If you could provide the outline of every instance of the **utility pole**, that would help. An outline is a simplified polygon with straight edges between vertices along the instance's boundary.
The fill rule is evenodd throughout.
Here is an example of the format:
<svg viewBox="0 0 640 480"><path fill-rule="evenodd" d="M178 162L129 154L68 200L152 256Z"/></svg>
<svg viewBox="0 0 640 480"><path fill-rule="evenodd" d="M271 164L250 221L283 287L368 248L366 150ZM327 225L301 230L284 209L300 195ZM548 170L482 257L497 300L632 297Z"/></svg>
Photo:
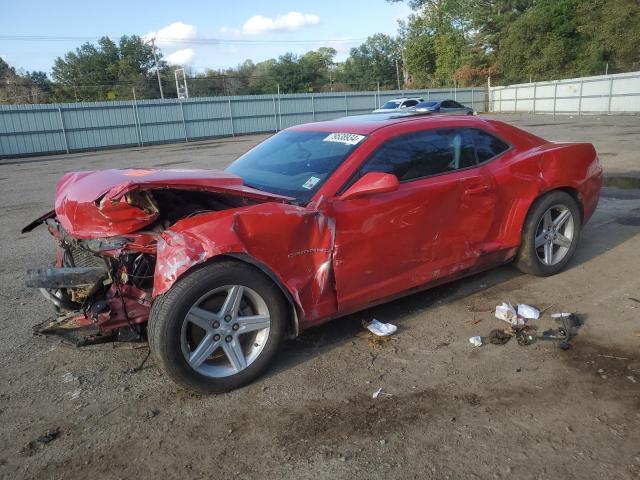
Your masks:
<svg viewBox="0 0 640 480"><path fill-rule="evenodd" d="M155 38L152 38L151 41L153 53L156 69L157 76L161 98L164 99L164 97L161 80L158 61L156 50L155 42Z"/></svg>
<svg viewBox="0 0 640 480"><path fill-rule="evenodd" d="M401 89L399 71L398 61L396 58L395 62L397 78L397 82L398 90L400 91Z"/></svg>

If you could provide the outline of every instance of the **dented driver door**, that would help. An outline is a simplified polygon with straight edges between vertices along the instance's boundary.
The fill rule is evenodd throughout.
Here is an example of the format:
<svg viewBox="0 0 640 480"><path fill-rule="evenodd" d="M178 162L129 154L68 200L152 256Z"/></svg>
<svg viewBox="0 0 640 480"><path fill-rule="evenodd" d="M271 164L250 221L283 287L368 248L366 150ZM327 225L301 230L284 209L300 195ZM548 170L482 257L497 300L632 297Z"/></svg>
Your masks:
<svg viewBox="0 0 640 480"><path fill-rule="evenodd" d="M494 220L495 202L495 188L492 176L484 166L471 166L448 173L407 180L403 179L396 191L374 194L368 197L347 200L335 199L332 203L336 232L333 260L339 310L343 312L362 308L369 304L436 281L458 276L474 266L481 255ZM384 166L374 165L366 170L384 171ZM398 168L389 168L385 173L400 172Z"/></svg>

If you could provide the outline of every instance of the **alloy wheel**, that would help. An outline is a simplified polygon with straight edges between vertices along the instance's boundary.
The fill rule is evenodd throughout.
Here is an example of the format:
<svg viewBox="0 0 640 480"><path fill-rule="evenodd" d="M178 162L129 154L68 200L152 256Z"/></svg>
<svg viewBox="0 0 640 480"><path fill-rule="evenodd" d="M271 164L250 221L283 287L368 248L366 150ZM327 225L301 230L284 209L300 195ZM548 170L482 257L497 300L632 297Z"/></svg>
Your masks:
<svg viewBox="0 0 640 480"><path fill-rule="evenodd" d="M183 354L191 368L203 375L216 378L228 377L244 370L259 356L268 340L271 324L271 320L268 308L263 298L256 291L241 285L228 285L213 289L198 299L190 309L183 322L181 332L181 346Z"/></svg>

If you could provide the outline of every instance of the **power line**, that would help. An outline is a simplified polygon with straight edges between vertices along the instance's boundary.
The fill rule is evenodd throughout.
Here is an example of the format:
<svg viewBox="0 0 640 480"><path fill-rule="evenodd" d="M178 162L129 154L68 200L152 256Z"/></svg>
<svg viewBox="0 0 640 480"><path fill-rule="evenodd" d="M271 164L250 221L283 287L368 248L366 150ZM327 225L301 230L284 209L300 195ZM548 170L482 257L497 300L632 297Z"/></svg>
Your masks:
<svg viewBox="0 0 640 480"><path fill-rule="evenodd" d="M342 38L338 39L276 40L231 39L217 38L191 38L187 39L173 38L166 38L156 39L159 44L181 44L204 45L312 45L321 43L342 44L361 42L367 39L365 37L348 39ZM0 41L17 41L38 42L47 41L72 42L98 40L104 37L90 36L64 36L42 35L0 35Z"/></svg>

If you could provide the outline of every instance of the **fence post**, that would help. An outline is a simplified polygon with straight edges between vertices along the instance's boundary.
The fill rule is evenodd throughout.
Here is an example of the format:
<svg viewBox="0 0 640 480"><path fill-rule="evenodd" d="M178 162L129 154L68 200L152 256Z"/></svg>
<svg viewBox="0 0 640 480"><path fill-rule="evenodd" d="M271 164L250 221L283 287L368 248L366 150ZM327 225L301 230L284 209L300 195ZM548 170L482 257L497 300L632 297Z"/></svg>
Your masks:
<svg viewBox="0 0 640 480"><path fill-rule="evenodd" d="M139 145L143 147L144 147L144 143L142 134L141 125L138 112L137 100L135 92L135 87L132 88L133 94L133 106L135 115L136 127L136 132L139 139ZM139 137L138 135L139 132Z"/></svg>
<svg viewBox="0 0 640 480"><path fill-rule="evenodd" d="M471 104L472 110L474 110L475 112L474 97L474 89L472 86L471 91Z"/></svg>
<svg viewBox="0 0 640 480"><path fill-rule="evenodd" d="M67 137L63 119L60 106L58 108L59 120L63 135L65 148L67 154L69 154L69 150Z"/></svg>
<svg viewBox="0 0 640 480"><path fill-rule="evenodd" d="M345 102L345 115L348 116L348 98L346 94L346 92L344 96Z"/></svg>
<svg viewBox="0 0 640 480"><path fill-rule="evenodd" d="M132 101L132 110L134 121L134 123L136 134L137 143L140 148L141 145L138 124L137 119L137 115L134 101Z"/></svg>
<svg viewBox="0 0 640 480"><path fill-rule="evenodd" d="M315 95L311 94L311 100L312 116L312 120L315 121L315 107L314 96Z"/></svg>
<svg viewBox="0 0 640 480"><path fill-rule="evenodd" d="M518 107L517 109L518 103L518 88L516 85L515 90L515 97L514 112L518 113Z"/></svg>
<svg viewBox="0 0 640 480"><path fill-rule="evenodd" d="M234 125L232 111L231 103L231 99L229 96L228 100L228 104L229 116L231 128L231 135L234 136L235 136Z"/></svg>
<svg viewBox="0 0 640 480"><path fill-rule="evenodd" d="M273 104L274 120L274 131L277 132L278 132L278 124L277 113L275 96L272 95Z"/></svg>
<svg viewBox="0 0 640 480"><path fill-rule="evenodd" d="M535 83L534 82L533 100L533 113L535 116L536 112L536 100L537 84Z"/></svg>
<svg viewBox="0 0 640 480"><path fill-rule="evenodd" d="M278 130L282 130L282 121L281 104L280 91L279 84L277 84L278 105Z"/></svg>
<svg viewBox="0 0 640 480"><path fill-rule="evenodd" d="M608 104L607 113L610 114L611 112L611 107L613 87L613 78L610 78L609 91L608 100Z"/></svg>
<svg viewBox="0 0 640 480"><path fill-rule="evenodd" d="M554 88L553 107L553 117L555 120L556 113L556 109L557 91L557 84L558 86L557 80L556 83L554 84Z"/></svg>
<svg viewBox="0 0 640 480"><path fill-rule="evenodd" d="M581 109L583 90L583 86L584 82L582 79L580 82L579 97L578 110L578 114L580 117L581 113Z"/></svg>
<svg viewBox="0 0 640 480"><path fill-rule="evenodd" d="M181 101L180 99L179 102L181 113L183 128L185 138L185 142L188 143L188 137L185 118L184 112L182 99Z"/></svg>

